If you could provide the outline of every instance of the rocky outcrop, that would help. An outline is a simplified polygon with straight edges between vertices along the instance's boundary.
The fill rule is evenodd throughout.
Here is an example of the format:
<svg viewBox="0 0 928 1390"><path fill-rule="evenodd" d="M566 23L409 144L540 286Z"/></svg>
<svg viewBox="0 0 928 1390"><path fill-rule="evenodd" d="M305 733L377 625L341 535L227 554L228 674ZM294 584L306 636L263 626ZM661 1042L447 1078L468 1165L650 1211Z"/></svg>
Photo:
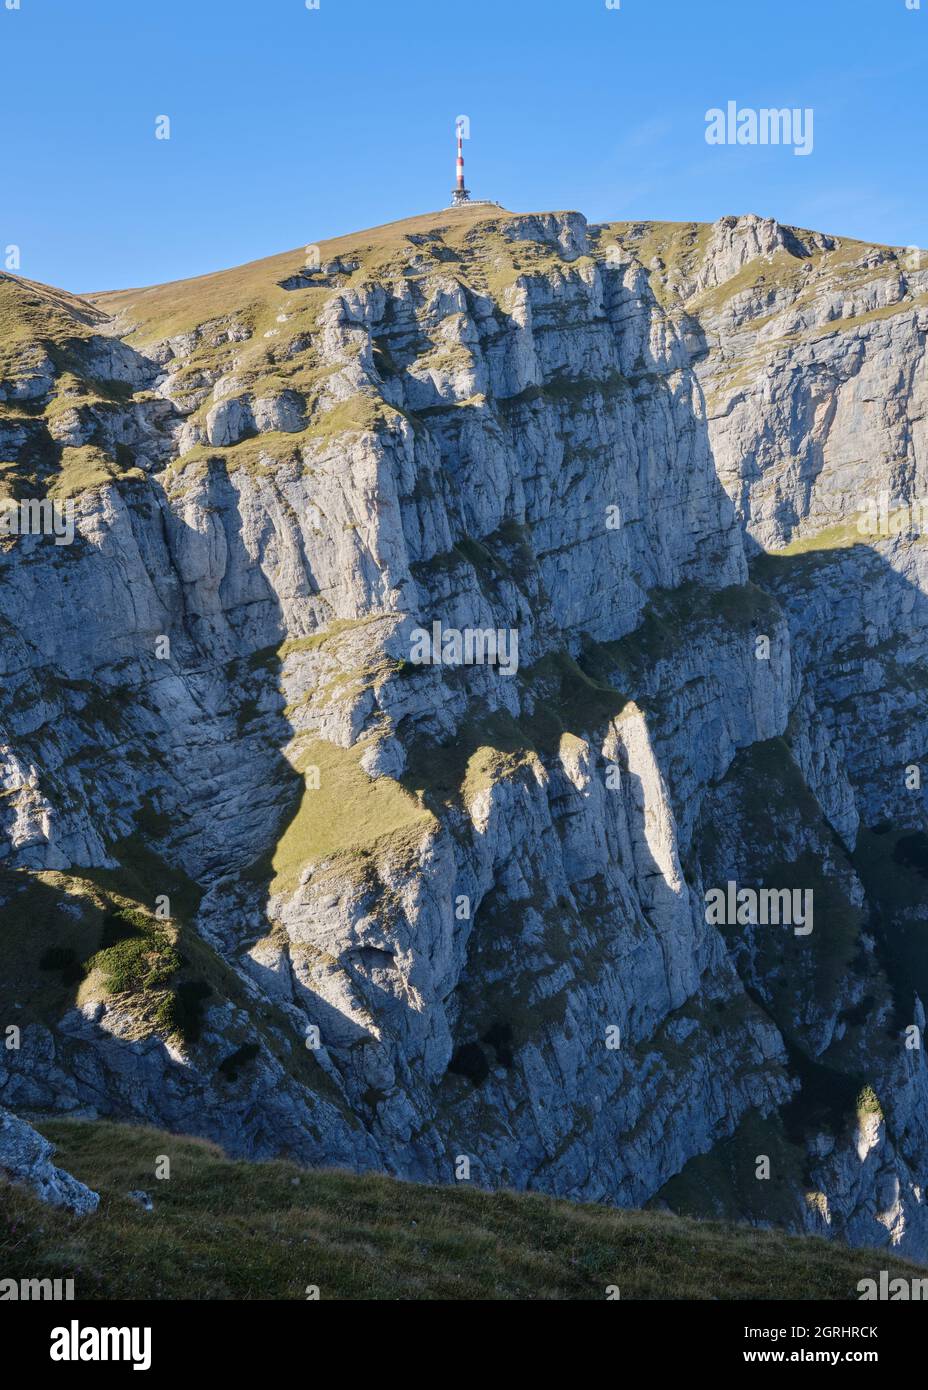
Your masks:
<svg viewBox="0 0 928 1390"><path fill-rule="evenodd" d="M27 1188L43 1201L55 1207L65 1207L78 1214L93 1212L99 1204L99 1195L51 1162L54 1147L24 1121L0 1108L0 1174L8 1181Z"/></svg>
<svg viewBox="0 0 928 1390"><path fill-rule="evenodd" d="M4 1104L128 1115L216 1138L234 1153L384 1169L405 1177L515 1186L622 1204L659 1201L887 1244L927 1259L925 1073L920 1044L923 796L909 772L922 755L924 552L913 529L863 536L861 498L918 499L924 462L925 275L900 253L741 217L706 226L589 225L577 214L516 215L473 208L343 241L316 274L289 255L243 269L225 294L185 285L46 306L47 334L5 357L1 426L18 482L77 502L74 546L21 535L0 552L3 915L24 940L2 1011L19 1036L0 1077ZM707 920L706 889L727 882L815 894L814 930ZM415 642L437 622L444 633L490 633L509 661L421 664ZM43 290L8 281L6 293L40 298Z"/></svg>

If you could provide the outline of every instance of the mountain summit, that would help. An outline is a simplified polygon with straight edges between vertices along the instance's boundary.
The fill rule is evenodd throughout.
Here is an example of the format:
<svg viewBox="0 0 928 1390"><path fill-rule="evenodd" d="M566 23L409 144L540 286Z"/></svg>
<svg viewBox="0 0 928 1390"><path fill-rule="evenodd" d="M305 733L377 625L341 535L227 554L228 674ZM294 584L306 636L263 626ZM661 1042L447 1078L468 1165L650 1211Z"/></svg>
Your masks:
<svg viewBox="0 0 928 1390"><path fill-rule="evenodd" d="M751 214L707 224L589 223L576 212L521 214L473 203L175 284L81 296L0 276L0 859L2 1106L131 1118L218 1141L231 1153L602 1201L773 1223L928 1259L928 1085L923 1054L928 856L923 787L928 565L918 509L926 493L928 262L920 253L796 229Z"/></svg>

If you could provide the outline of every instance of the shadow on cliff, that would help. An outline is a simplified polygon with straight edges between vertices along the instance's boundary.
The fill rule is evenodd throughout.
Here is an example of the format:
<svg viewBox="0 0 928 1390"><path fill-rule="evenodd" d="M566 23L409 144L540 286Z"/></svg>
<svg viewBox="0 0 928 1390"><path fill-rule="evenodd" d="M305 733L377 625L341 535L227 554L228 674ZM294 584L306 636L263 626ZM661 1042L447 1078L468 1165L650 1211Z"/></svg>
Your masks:
<svg viewBox="0 0 928 1390"><path fill-rule="evenodd" d="M928 999L928 943L923 924L928 911L928 883L923 872L928 861L928 788L920 784L928 751L920 718L928 706L928 596L870 546L859 542L840 549L814 549L814 537L809 549L798 555L763 554L752 563L752 574L782 605L792 628L794 647L804 655L804 673L819 709L830 709L835 717L835 732L859 807L869 800L884 809L861 823L854 851L846 857L867 891L868 923L894 995L893 1030L912 1022L914 997ZM825 622L809 624L809 606L831 601L846 603L847 567L852 567L854 600L859 604L859 623L850 641L840 628L832 638ZM910 722L888 726L887 695L898 697ZM896 634L879 639L879 615ZM883 759L876 750L890 744L893 757ZM918 785L912 785L912 769L918 769ZM906 615L899 632L896 615ZM873 612L878 594L881 613Z"/></svg>
<svg viewBox="0 0 928 1390"><path fill-rule="evenodd" d="M216 593L210 595L208 559L201 580L184 583L182 555L204 555L204 536L173 507L157 477L135 479L120 519L132 527L151 589L165 616L154 634L139 628L134 603L127 614L126 629L136 640L141 679L134 689L122 681L119 702L109 700L96 668L63 677L48 658L37 662L61 701L58 723L79 731L79 753L70 760L71 791L82 786L87 815L94 827L111 827L113 801L136 827L107 846L119 870L73 865L57 877L6 869L0 881L0 951L6 958L3 1019L52 1027L79 1002L89 969L110 983L99 986L131 1025L125 1037L108 1031L95 1039L90 1021L67 1033L68 1049L86 1047L87 1062L74 1069L79 1100L118 1114L176 1122L177 1094L213 1077L217 1093L190 1129L223 1139L223 1110L232 1105L235 1083L243 1076L242 1104L248 1104L248 1065L258 1049L232 1032L228 1044L201 1045L203 1010L213 1004L249 1010L249 993L217 947L231 952L268 932L245 902L230 903L227 931L203 935L194 926L205 887L242 873L296 799L302 782L280 751L289 735L275 652L286 633L280 603L246 548L234 489L220 457L208 462L199 515L222 528L225 568ZM12 1102L54 1107L56 1100L36 1071L27 1033L23 1048L7 1050L4 1093ZM192 1071L175 1064L163 1047L162 1068L173 1071L174 1101L156 1091L161 1070L140 1064L141 1040L174 1033L191 1049ZM78 565L99 563L96 543L82 538L65 566L48 564L44 598L66 612ZM264 1025L286 1026L270 998L267 1009L253 1011L253 1028L270 1052L287 1065L285 1052ZM101 1085L96 1047L104 1049L114 1072L135 1068L133 1088ZM331 1087L310 1055L299 1052L295 1072L302 1082ZM48 446L25 462L51 478L57 453ZM43 729L20 740L42 766ZM151 914L166 898L172 942ZM156 633L170 638L170 658L155 660ZM113 922L126 912L137 914L121 934ZM42 653L41 629L30 644ZM140 358L139 375L152 365Z"/></svg>
<svg viewBox="0 0 928 1390"><path fill-rule="evenodd" d="M488 953L502 969L507 951L514 966L520 943L520 926L494 910L479 917L478 905L459 987L466 995L466 1005L455 1012L461 1021L452 1068L478 1083L488 1076L495 1055L509 1070L519 1031L505 1011L514 1014L520 1001L514 996L507 1002L504 988L499 992L503 1017L489 1018L485 1006ZM412 726L402 731L411 756L405 780L412 790L431 796L437 808L462 810L462 792L466 770L477 754L488 755L488 762L502 769L529 749L550 756L554 749L533 738L518 716L514 718L506 710L488 709L462 724L455 739L439 742ZM881 962L890 976L896 999L913 992L910 967L917 964L918 992L928 983L928 955L912 929L910 947L900 952L899 930L889 931L880 906L871 901L868 926L877 935ZM887 567L893 590L887 601L911 615L913 629L927 630L925 599L917 589ZM532 879L528 868L532 891L522 900L530 914L540 907L557 907L545 893L545 883ZM595 730L587 720L553 719L552 730L581 737ZM811 1056L801 1064L791 1041L793 1066L810 1092L817 1086ZM690 327L692 355L703 355L707 349L702 328L694 321ZM705 419L693 413L686 427L699 434L711 458ZM921 863L928 846L920 841L903 849L910 862ZM696 726L686 731L691 739L712 740L713 730ZM845 1022L850 1025L860 1024L868 1013L866 999ZM872 878L859 852L854 864L867 886ZM774 557L764 583L774 593L778 588L771 575L779 563ZM646 374L659 365L645 355L638 366ZM546 394L543 387L522 396L526 405ZM478 419L483 406L467 405L465 414ZM728 499L718 495L719 513L725 516ZM510 914L520 912L520 903L510 903ZM561 1022L550 1018L547 1025L556 1030ZM617 692L613 714L622 707ZM497 951L493 935L506 947ZM665 777L672 778L672 768L664 768ZM878 720L878 700L874 697L875 715ZM685 633L678 634L678 641L686 643ZM762 800L764 786L755 789ZM453 424L459 430L460 413ZM603 925L609 931L608 914ZM766 1060L758 1053L758 1064ZM715 487L722 491L716 476Z"/></svg>
<svg viewBox="0 0 928 1390"><path fill-rule="evenodd" d="M160 775L158 815L171 821L169 835L140 832L145 843L159 845L168 857L190 857L195 835L206 842L194 875L213 884L224 878L243 895L212 922L230 953L265 931L272 850L296 812L304 782L280 751L294 730L285 712L278 647L288 634L279 596L257 568L243 539L236 492L223 458L210 459L203 498L208 514L220 516L227 557L214 608L199 599L196 582L178 584L174 627L178 640L171 670L185 687L192 682L196 718L186 708L178 722L186 737L186 766ZM625 697L584 671L575 648L556 657L547 692L523 718L503 708L480 708L464 673L458 681L473 709L453 740L435 741L427 728L434 710L409 718L399 731L411 758L404 784L434 800L446 826L460 808L461 787L475 754L486 748L498 766L531 750L549 761L564 733L580 737L601 728L624 707ZM569 967L573 985L596 983L622 922L595 884L574 920L585 955L552 931L545 950L556 967ZM475 903L469 951L458 986L477 1001L487 973L480 952L498 952L495 932L514 964L526 949L521 922L502 922L490 896L512 866L500 859L490 866L494 881L483 916ZM711 457L706 420L663 380L666 363L644 348L632 376L619 385L630 401L642 387L660 391L679 438L694 436L701 456ZM474 1044L510 1071L524 1033L514 1019L494 1015L457 1038L458 1049ZM200 549L203 537L161 496L162 526L170 516L165 544L175 572L178 547ZM522 549L520 567L504 559L507 583L535 603L543 591L530 580L542 567L538 553ZM383 963L369 961L354 973L375 1013L414 1007L378 987L372 975ZM730 529L704 537L705 555L696 548L688 560L711 582L715 554L725 557ZM596 384L563 378L546 387L562 415L570 415L580 391L596 393ZM527 899L545 910L564 911L564 904L548 892L542 865L530 870ZM708 470L706 507L710 516L730 519L734 511L712 468ZM447 429L425 409L411 413L424 429L433 418L442 462L461 427L461 416ZM541 1027L556 1035L563 1022L564 989L547 996L557 1002L542 1008ZM466 406L467 425L498 431L499 419L488 406ZM517 1002L536 1005L531 963L520 974ZM485 598L499 592L472 564L471 593ZM420 572L421 620L431 619L434 601ZM233 815L221 816L217 811L230 787L238 793ZM606 278L608 304L620 305L619 280ZM529 408L546 394L543 387L510 403ZM717 733L709 725L688 730L691 739L713 740ZM204 723L218 736L204 753L198 736ZM634 867L644 875L662 873L652 856ZM694 1109L703 1105L713 1086L707 1077L704 1093L688 1097ZM636 843L647 846L642 795L642 820L635 828ZM158 712L166 727L178 713L168 702ZM267 844L267 853L248 858L247 845ZM250 680L255 708L242 712ZM622 327L610 318L607 330L619 341ZM923 618L925 601L917 593L911 600ZM242 590L234 589L232 575L248 576ZM312 575L311 560L303 551L305 574ZM504 977L497 1002L506 1008ZM513 620L510 613L499 614L500 626ZM253 922L247 915L255 904L261 910ZM451 833L475 836L456 824ZM461 508L448 504L449 515L461 515ZM524 517L512 516L513 523L524 528ZM427 475L416 483L435 485Z"/></svg>

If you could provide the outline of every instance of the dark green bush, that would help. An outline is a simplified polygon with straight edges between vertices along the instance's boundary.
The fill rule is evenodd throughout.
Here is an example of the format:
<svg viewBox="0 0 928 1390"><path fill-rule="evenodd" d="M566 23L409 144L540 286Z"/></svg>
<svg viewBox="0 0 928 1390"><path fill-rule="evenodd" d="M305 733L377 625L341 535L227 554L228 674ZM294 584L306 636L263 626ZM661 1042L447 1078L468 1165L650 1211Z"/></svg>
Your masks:
<svg viewBox="0 0 928 1390"><path fill-rule="evenodd" d="M218 1070L226 1080L233 1081L237 1079L241 1069L256 1058L260 1049L257 1044L244 1044L226 1058L219 1064Z"/></svg>
<svg viewBox="0 0 928 1390"><path fill-rule="evenodd" d="M203 981L194 980L181 983L159 1004L156 1015L159 1025L168 1033L176 1033L188 1043L198 1042L202 1032L204 1000L212 993L211 987Z"/></svg>
<svg viewBox="0 0 928 1390"><path fill-rule="evenodd" d="M151 922L140 912L129 907L111 910L104 919L103 923L100 949L105 950L125 940L142 936L151 930Z"/></svg>
<svg viewBox="0 0 928 1390"><path fill-rule="evenodd" d="M57 971L64 970L77 961L75 953L71 948L57 946L48 948L39 960L39 969L47 971Z"/></svg>
<svg viewBox="0 0 928 1390"><path fill-rule="evenodd" d="M453 1054L448 1070L466 1077L479 1086L489 1075L490 1066L483 1048L477 1042L471 1042L458 1047Z"/></svg>
<svg viewBox="0 0 928 1390"><path fill-rule="evenodd" d="M44 971L55 972L59 973L62 981L65 985L78 983L84 977L84 967L74 951L70 947L55 946L47 949L39 960L39 968Z"/></svg>
<svg viewBox="0 0 928 1390"><path fill-rule="evenodd" d="M88 967L101 969L106 990L112 994L163 989L180 966L179 956L167 936L162 932L150 931L143 934L122 939L115 944L98 952L88 963Z"/></svg>

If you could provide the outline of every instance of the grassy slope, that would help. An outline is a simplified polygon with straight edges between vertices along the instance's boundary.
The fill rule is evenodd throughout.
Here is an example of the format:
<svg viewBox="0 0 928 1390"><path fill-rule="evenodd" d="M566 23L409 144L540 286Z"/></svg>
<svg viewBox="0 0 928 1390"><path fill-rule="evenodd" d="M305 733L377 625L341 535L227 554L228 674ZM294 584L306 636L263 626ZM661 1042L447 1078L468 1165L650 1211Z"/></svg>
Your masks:
<svg viewBox="0 0 928 1390"><path fill-rule="evenodd" d="M228 1298L303 1299L310 1284L329 1299L603 1299L610 1284L620 1287L622 1299L856 1298L856 1283L883 1270L910 1277L924 1273L879 1251L853 1251L829 1242L651 1213L578 1205L537 1196L407 1184L379 1176L301 1169L291 1164L231 1162L210 1144L149 1129L60 1119L39 1126L58 1146L58 1162L102 1193L101 1208L93 1217L75 1218L47 1208L17 1190L0 1187L0 1267L5 1277L75 1277L77 1298ZM148 1214L124 1195L134 1189L149 1191L156 1207ZM153 1176L156 1156L171 1157L171 1179L157 1182Z"/></svg>
<svg viewBox="0 0 928 1390"><path fill-rule="evenodd" d="M306 247L300 247L249 263L191 279L142 288L97 293L86 297L98 310L136 324L135 332L127 336L136 345L194 329L208 320L273 300L285 302L287 295L279 289L280 281L301 272L307 264ZM336 258L360 262L359 280L398 263L398 256L410 249L409 236L427 235L440 229L449 245L460 246L476 225L512 215L503 210L477 206L426 214L317 243L322 265ZM324 298L331 292L322 282L319 291Z"/></svg>
<svg viewBox="0 0 928 1390"><path fill-rule="evenodd" d="M195 445L172 470L178 474L202 467L212 458L259 470L295 458L298 447L378 425L397 416L374 392L354 396L333 410L316 408L332 366L318 352L319 315L337 288L357 289L414 275L439 273L499 302L520 275L569 270L551 245L506 238L500 227L514 216L505 210L477 204L467 208L437 211L318 243L322 265L340 257L345 269L288 291L282 286L306 267L306 247L189 280L77 297L12 276L0 276L0 374L21 372L23 349L37 345L50 352L60 376L46 417L77 409L101 415L116 406L110 384L73 376L73 348L108 319L133 347L144 348L167 337L210 325L174 379L179 398L200 387L203 372L235 375L238 392L269 398L293 388L308 402L306 428L290 433L273 432L226 447ZM607 223L590 229L600 255L617 240L647 265L664 264L668 275L695 273L712 233L708 223ZM112 459L93 442L83 448L54 447L55 461L0 462L0 483L37 485L39 476L55 495L73 495L117 478L139 480L129 458ZM867 245L841 239L833 252L815 254L814 265L851 285L885 274L885 268L862 268L857 264ZM770 261L759 257L710 295L716 308L740 293L777 280ZM802 302L805 263L783 252L774 259ZM12 422L27 421L34 413L15 402L0 408ZM248 332L247 341L226 342L225 330L231 321ZM650 275L657 297L665 298L662 272ZM880 316L912 308L911 301L877 311ZM195 412L200 423L213 402L209 398ZM582 257L571 266L574 274L590 259Z"/></svg>

